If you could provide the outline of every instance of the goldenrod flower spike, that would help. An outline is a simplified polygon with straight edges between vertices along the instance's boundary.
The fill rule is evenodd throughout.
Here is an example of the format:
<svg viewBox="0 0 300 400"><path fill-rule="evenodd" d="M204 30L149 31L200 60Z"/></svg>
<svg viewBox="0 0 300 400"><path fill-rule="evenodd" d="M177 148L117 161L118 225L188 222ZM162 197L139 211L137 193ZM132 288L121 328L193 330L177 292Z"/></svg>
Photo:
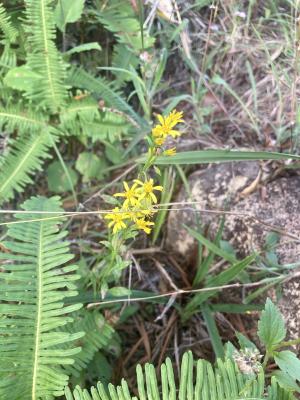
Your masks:
<svg viewBox="0 0 300 400"><path fill-rule="evenodd" d="M137 184L133 184L131 189L125 180L123 183L125 190L124 192L114 194L115 197L125 197L126 199L123 204L124 208L126 208L130 205L133 206L137 205L138 201L139 194L137 191Z"/></svg>
<svg viewBox="0 0 300 400"><path fill-rule="evenodd" d="M150 200L150 202L157 203L157 198L154 193L154 191L163 191L163 187L161 186L154 186L154 182L152 178L148 180L145 180L145 182L143 182L139 180L133 180L136 184L140 185L139 192L139 202L143 199L148 200Z"/></svg>
<svg viewBox="0 0 300 400"><path fill-rule="evenodd" d="M147 221L143 219L140 219L136 220L136 226L139 228L137 229L143 230L145 233L150 234L151 232L151 228L149 227L154 225L154 223L153 222Z"/></svg>
<svg viewBox="0 0 300 400"><path fill-rule="evenodd" d="M126 228L126 224L125 224L124 220L128 218L128 217L125 212L119 209L119 207L115 207L112 212L105 215L104 218L108 220L111 220L108 225L109 228L113 227L113 233L116 233L121 230Z"/></svg>

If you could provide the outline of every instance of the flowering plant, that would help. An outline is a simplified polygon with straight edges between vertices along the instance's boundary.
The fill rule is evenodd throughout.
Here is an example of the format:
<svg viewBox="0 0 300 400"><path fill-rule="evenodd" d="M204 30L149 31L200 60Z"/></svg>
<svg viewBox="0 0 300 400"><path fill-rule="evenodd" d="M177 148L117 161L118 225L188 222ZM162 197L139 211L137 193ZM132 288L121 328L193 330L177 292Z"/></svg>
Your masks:
<svg viewBox="0 0 300 400"><path fill-rule="evenodd" d="M112 234L118 234L118 232L128 229L135 231L141 230L148 234L151 234L151 227L155 224L150 220L156 211L155 207L158 203L157 192L163 192L163 187L155 183L153 178L149 176L150 169L155 163L156 157L161 154L169 156L176 154L176 147L166 149L164 145L168 136L175 138L180 136L181 132L174 129L178 123L184 122L183 118L183 112L178 112L174 109L170 114L165 117L161 115L157 116L159 123L152 129L151 136L146 137L149 145L146 161L137 179L134 180L131 187L126 181L123 182L124 192L115 193L113 197L119 197L124 199L123 203L119 206L114 208L111 212L107 213L104 218L108 221L108 227L112 229ZM159 170L155 169L156 173Z"/></svg>

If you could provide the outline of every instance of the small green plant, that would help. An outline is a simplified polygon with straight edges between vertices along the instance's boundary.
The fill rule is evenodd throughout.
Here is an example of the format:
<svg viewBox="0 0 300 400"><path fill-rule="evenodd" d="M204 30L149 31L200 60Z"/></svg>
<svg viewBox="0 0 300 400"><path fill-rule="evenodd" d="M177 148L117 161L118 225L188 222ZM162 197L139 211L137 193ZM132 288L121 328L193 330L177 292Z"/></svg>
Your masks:
<svg viewBox="0 0 300 400"><path fill-rule="evenodd" d="M290 346L294 342L282 342L286 334L283 318L275 305L268 299L260 320L258 328L258 334L261 342L265 347L265 356L261 355L255 344L239 333L237 335L241 347L238 351L230 342L226 346L225 359L217 359L215 366L204 360L194 360L191 351L183 355L178 382L175 376L171 360L167 359L161 366L159 381L153 365L147 363L143 369L139 364L136 369L138 397L131 395L127 384L124 379L119 386L109 385L107 391L100 381L96 387L91 388L90 392L77 386L72 394L69 388L65 389L66 400L73 400L98 399L102 400L113 399L142 399L146 400L173 399L206 400L210 399L219 400L236 400L240 399L263 400L289 400L296 399L293 392L300 392L300 388L297 383L300 379L299 369L300 361L292 351L279 351L286 346ZM268 372L267 367L270 359L274 359L279 369Z"/></svg>

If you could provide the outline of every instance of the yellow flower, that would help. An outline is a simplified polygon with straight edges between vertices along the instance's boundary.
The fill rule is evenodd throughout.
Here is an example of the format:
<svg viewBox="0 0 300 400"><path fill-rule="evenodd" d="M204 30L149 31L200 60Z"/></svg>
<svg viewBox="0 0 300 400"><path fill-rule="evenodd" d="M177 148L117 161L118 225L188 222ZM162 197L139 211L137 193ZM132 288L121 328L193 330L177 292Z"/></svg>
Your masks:
<svg viewBox="0 0 300 400"><path fill-rule="evenodd" d="M132 209L126 209L126 214L129 219L134 222L136 222L137 219L143 216L143 215L142 211L140 211Z"/></svg>
<svg viewBox="0 0 300 400"><path fill-rule="evenodd" d="M144 231L145 233L150 234L151 230L150 226L154 225L154 223L149 221L147 221L143 219L139 219L137 220L136 221L136 225L138 228L139 229Z"/></svg>
<svg viewBox="0 0 300 400"><path fill-rule="evenodd" d="M133 181L138 185L140 186L139 191L139 201L143 199L149 200L155 202L153 203L157 203L157 198L154 193L154 191L162 191L164 187L160 186L154 186L154 182L153 179L148 179L150 180L145 180L145 182L138 180Z"/></svg>
<svg viewBox="0 0 300 400"><path fill-rule="evenodd" d="M175 147L168 149L163 152L163 155L170 156L172 156L176 154L176 147Z"/></svg>
<svg viewBox="0 0 300 400"><path fill-rule="evenodd" d="M108 227L110 228L113 227L113 233L117 233L118 231L126 228L126 224L125 224L124 220L128 218L128 217L125 212L119 209L119 207L115 207L112 212L109 213L104 216L105 219L112 220L108 223Z"/></svg>
<svg viewBox="0 0 300 400"><path fill-rule="evenodd" d="M139 193L137 191L137 184L135 184L130 188L127 182L123 182L123 183L125 190L124 192L114 194L115 197L125 197L126 199L123 205L125 208L129 206L127 205L135 206L138 202Z"/></svg>
<svg viewBox="0 0 300 400"><path fill-rule="evenodd" d="M161 125L156 125L152 130L152 134L153 138L164 138L164 139L169 135L175 138L176 137L181 135L182 134L178 131L173 129L177 124L185 121L182 119L183 113L184 112L178 112L174 109L168 116L164 117L162 115L158 115L157 117L160 124Z"/></svg>
<svg viewBox="0 0 300 400"><path fill-rule="evenodd" d="M162 146L165 142L165 138L163 137L159 137L158 139L157 137L154 141L157 146Z"/></svg>
<svg viewBox="0 0 300 400"><path fill-rule="evenodd" d="M184 122L183 118L183 112L177 112L175 108L165 119L166 123L167 124L172 127L173 127L179 123Z"/></svg>
<svg viewBox="0 0 300 400"><path fill-rule="evenodd" d="M156 213L158 211L152 208L147 208L143 207L142 211L141 209L141 214L144 216L148 217L148 218L153 216L155 212ZM146 206L149 207L149 206L150 205Z"/></svg>

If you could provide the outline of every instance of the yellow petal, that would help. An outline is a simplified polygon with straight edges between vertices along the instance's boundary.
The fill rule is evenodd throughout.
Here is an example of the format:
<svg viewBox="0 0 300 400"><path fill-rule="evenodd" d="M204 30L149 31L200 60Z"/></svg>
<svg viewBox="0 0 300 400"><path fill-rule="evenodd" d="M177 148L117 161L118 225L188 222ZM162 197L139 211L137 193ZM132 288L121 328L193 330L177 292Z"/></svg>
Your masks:
<svg viewBox="0 0 300 400"><path fill-rule="evenodd" d="M181 136L181 132L180 132L176 130L170 130L169 132L169 136L170 135L174 138L180 136Z"/></svg>
<svg viewBox="0 0 300 400"><path fill-rule="evenodd" d="M151 191L150 196L155 204L157 203L157 199L155 195L154 196L154 192L153 194Z"/></svg>
<svg viewBox="0 0 300 400"><path fill-rule="evenodd" d="M160 124L162 124L163 126L164 122L164 117L162 115L158 114L157 117L158 121L159 119Z"/></svg>

